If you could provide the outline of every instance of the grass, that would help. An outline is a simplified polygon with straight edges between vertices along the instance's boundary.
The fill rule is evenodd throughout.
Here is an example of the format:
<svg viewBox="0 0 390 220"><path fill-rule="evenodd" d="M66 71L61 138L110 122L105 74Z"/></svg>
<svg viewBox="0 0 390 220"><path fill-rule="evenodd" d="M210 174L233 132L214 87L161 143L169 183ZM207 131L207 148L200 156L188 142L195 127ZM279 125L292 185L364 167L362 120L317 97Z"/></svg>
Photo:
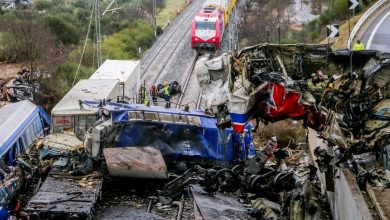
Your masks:
<svg viewBox="0 0 390 220"><path fill-rule="evenodd" d="M159 26L163 26L167 23L168 19L171 21L177 16L177 12L182 10L186 7L187 3L187 0L166 0L166 7L162 9L158 12L157 19L157 25Z"/></svg>
<svg viewBox="0 0 390 220"><path fill-rule="evenodd" d="M284 147L288 146L291 148L295 148L299 142L306 142L305 130L302 126L302 121L298 121L297 123L293 123L294 120L288 119L273 123L269 123L267 126L261 123L254 137L254 142L257 147L265 145L272 136L276 136L278 140L279 146Z"/></svg>
<svg viewBox="0 0 390 220"><path fill-rule="evenodd" d="M340 27L340 35L338 39L336 39L335 44L335 48L339 49L344 48L346 48L346 44L349 38L349 29L348 20L346 20ZM353 28L360 18L364 13L365 12L363 12L356 15L352 18L350 18L350 27L352 33Z"/></svg>
<svg viewBox="0 0 390 220"><path fill-rule="evenodd" d="M2 40L4 34L1 32L0 33L0 51L4 49L4 45L3 47L2 42L3 38Z"/></svg>

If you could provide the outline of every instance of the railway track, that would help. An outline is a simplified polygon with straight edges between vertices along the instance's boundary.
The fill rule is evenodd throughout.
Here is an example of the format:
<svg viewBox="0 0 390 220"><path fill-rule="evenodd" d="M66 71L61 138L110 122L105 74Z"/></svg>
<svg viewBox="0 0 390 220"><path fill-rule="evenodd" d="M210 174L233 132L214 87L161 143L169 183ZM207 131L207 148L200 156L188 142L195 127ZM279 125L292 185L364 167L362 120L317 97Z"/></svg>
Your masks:
<svg viewBox="0 0 390 220"><path fill-rule="evenodd" d="M191 22L195 15L196 11L200 8L203 3L203 0L201 1L194 1L184 13L182 18L177 22L173 28L173 30L169 30L169 33L155 46L150 49L153 54L149 58L145 60L145 63L141 72L141 80L144 81L148 85L152 85L156 83L161 77L163 70L171 66L169 64L178 50L178 49L186 46L182 42L186 40L185 34L190 34Z"/></svg>
<svg viewBox="0 0 390 220"><path fill-rule="evenodd" d="M180 84L183 85L182 90L182 92L179 97L177 102L176 103L176 108L180 108L184 105L188 104L182 101L186 100L184 98L188 96L188 93L192 91L188 91L190 80L191 79L195 77L196 78L195 74L193 74L196 62L197 62L199 54L197 52L193 60L192 59L191 64L189 68L186 72L187 72L185 80ZM191 80L192 84L194 84L193 80ZM188 101L187 99L186 101Z"/></svg>
<svg viewBox="0 0 390 220"><path fill-rule="evenodd" d="M178 99L173 99L171 103L175 103L177 109L182 108L184 108L184 106L188 106L191 109L201 109L202 105L202 91L200 87L199 86L198 80L196 74L194 73L195 65L197 61L200 57L200 53L198 52L197 52L192 61L190 66L186 72L186 76L183 82L181 82L181 85L183 85L182 90L182 95L181 93ZM205 56L209 59L211 59L215 56L214 52L209 52L209 51L205 54L201 56Z"/></svg>

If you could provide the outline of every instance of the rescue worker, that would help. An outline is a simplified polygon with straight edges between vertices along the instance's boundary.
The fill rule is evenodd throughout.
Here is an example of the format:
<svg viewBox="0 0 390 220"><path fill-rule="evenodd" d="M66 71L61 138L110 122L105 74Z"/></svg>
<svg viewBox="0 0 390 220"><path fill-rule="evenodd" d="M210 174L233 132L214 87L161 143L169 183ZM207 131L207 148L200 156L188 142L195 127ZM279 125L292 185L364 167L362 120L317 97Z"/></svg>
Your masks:
<svg viewBox="0 0 390 220"><path fill-rule="evenodd" d="M146 89L145 88L144 101L144 105L149 106L150 106L150 105L147 92L146 93Z"/></svg>
<svg viewBox="0 0 390 220"><path fill-rule="evenodd" d="M164 83L164 99L167 103L166 102L166 107L169 108L170 106L170 100L171 96L170 91L169 83L170 82L166 81Z"/></svg>
<svg viewBox="0 0 390 220"><path fill-rule="evenodd" d="M139 90L139 101L140 103L144 103L145 101L145 94L146 94L145 90L145 86L143 85L142 85Z"/></svg>
<svg viewBox="0 0 390 220"><path fill-rule="evenodd" d="M365 47L363 43L362 44L360 40L357 40L357 41L354 46L353 49L354 51L365 50Z"/></svg>
<svg viewBox="0 0 390 220"><path fill-rule="evenodd" d="M157 105L157 101L158 93L157 87L154 85L153 84L149 90L149 93L152 98L153 104L156 105Z"/></svg>

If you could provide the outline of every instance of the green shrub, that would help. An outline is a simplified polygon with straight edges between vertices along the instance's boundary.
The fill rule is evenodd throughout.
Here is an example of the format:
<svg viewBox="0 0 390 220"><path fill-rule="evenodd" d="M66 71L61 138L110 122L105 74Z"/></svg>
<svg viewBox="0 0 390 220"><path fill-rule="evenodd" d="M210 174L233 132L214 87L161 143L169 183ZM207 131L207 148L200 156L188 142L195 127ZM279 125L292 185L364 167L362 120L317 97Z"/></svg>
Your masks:
<svg viewBox="0 0 390 220"><path fill-rule="evenodd" d="M72 24L68 22L67 22L60 17L56 16L48 16L44 18L45 25L49 28L52 33L56 35L58 41L65 45L70 46L68 45L74 44L78 44L79 40L79 32L77 28Z"/></svg>
<svg viewBox="0 0 390 220"><path fill-rule="evenodd" d="M287 36L282 38L281 41L282 44L293 44L298 43L296 39L295 40L294 36L290 35Z"/></svg>
<svg viewBox="0 0 390 220"><path fill-rule="evenodd" d="M154 38L154 33L152 27L145 21L139 20L132 23L129 28L126 28L114 34L107 37L103 40L102 49L103 57L106 59L138 59L140 56L139 51L138 51L140 47L142 52L147 49L153 44Z"/></svg>
<svg viewBox="0 0 390 220"><path fill-rule="evenodd" d="M348 14L347 13L349 12L348 5L348 0L335 0L334 5L334 12L333 10L334 16L338 19L343 19L347 18Z"/></svg>
<svg viewBox="0 0 390 220"><path fill-rule="evenodd" d="M324 11L318 19L318 20L319 25L323 25L322 26L330 24L332 20L332 17L331 10L327 9L328 10Z"/></svg>
<svg viewBox="0 0 390 220"><path fill-rule="evenodd" d="M65 63L61 65L59 65L59 66L54 74L53 74L52 78L53 87L54 91L59 89L65 93L71 88L77 69L78 64L74 63ZM77 76L75 82L76 83L81 79L86 79L90 77L94 71L94 69L83 66L80 67L80 68Z"/></svg>
<svg viewBox="0 0 390 220"><path fill-rule="evenodd" d="M36 10L41 11L45 10L49 10L50 9L55 5L53 1L49 0L36 0L35 2L34 0L33 9Z"/></svg>
<svg viewBox="0 0 390 220"><path fill-rule="evenodd" d="M309 31L309 36L311 40L314 40L318 38L319 36L319 32L317 31L311 31L310 33Z"/></svg>

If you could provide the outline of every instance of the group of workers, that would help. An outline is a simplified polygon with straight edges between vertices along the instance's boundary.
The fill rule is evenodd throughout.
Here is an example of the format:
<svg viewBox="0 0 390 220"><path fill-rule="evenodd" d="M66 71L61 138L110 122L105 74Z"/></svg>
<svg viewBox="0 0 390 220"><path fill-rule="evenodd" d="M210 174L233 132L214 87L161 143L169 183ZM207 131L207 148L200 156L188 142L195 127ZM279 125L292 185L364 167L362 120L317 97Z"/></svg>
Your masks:
<svg viewBox="0 0 390 220"><path fill-rule="evenodd" d="M170 102L171 96L170 85L166 80L163 85L162 90L160 85L160 89L159 86L153 85L149 88L149 94L151 97L154 105L157 105L157 100L159 96L163 98L166 102L167 103L167 107L170 107ZM144 104L149 104L149 100L145 90L145 95Z"/></svg>
<svg viewBox="0 0 390 220"><path fill-rule="evenodd" d="M170 107L170 105L171 97L176 94L182 94L181 87L177 81L174 81L170 83L167 81L165 81L164 84L152 85L149 89L149 94L152 99L154 105L158 105L158 97L162 98L164 99L166 103L166 107ZM149 101L147 93L145 87L144 90L144 104L149 104Z"/></svg>

